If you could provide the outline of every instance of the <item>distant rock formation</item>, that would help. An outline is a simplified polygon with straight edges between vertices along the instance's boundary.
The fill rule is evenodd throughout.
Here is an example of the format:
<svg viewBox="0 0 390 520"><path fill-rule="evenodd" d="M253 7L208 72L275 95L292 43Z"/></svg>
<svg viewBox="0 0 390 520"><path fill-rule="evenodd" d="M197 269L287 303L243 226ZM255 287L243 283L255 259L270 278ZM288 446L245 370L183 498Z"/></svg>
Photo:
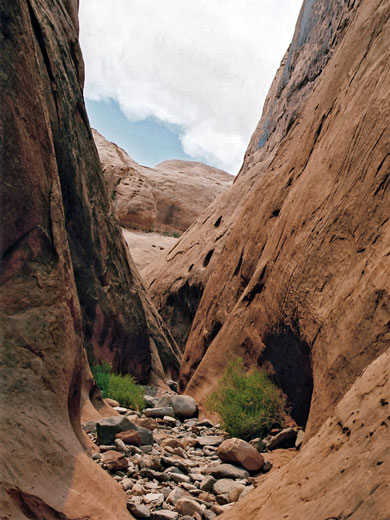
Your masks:
<svg viewBox="0 0 390 520"><path fill-rule="evenodd" d="M78 42L77 1L13 0L0 3L2 29L0 78L1 114L1 277L1 430L0 509L2 518L61 518L128 519L124 495L112 480L95 466L84 450L90 446L80 427L80 406L87 413L104 414L104 403L98 401L84 351L85 346L91 359L110 359L116 369L133 373L140 382L155 381L178 371L180 354L174 341L148 298L123 240L120 228L112 212L83 101L83 63Z"/></svg>
<svg viewBox="0 0 390 520"><path fill-rule="evenodd" d="M376 511L383 510L389 468L372 473L357 462L351 469L348 493L340 492L344 500L333 501L336 479L333 483L334 465L324 455L345 445L340 455L345 465L349 456L362 453L354 437L355 425L344 432L345 413L338 427L339 411L349 389L378 396L377 381L360 376L364 369L382 378L379 359L389 349L390 265L390 173L390 102L388 94L390 53L389 36L389 5L381 0L369 2L304 1L292 43L273 82L260 122L252 138L240 173L233 186L199 218L170 252L146 269L145 276L155 302L182 348L188 334L181 372L181 386L203 404L230 358L241 355L248 366L263 366L287 396L293 420L307 428L307 448L314 458L315 446L320 450L321 472L333 484L323 492L321 511L329 517L344 518L360 506L356 500L364 484L366 503L371 503L371 491L377 498ZM317 498L314 489L295 488L291 495L278 485L271 490L266 483L256 503L264 518L281 518L276 502L282 501L292 519L313 517ZM364 411L365 434L358 433L360 439L370 434L367 425L375 425L376 438L371 440L380 461L385 457L385 433L390 423L368 407ZM285 474L288 483L305 476L305 450ZM233 512L225 518L254 517L254 501L239 513ZM359 417L360 410L349 401L344 410ZM363 510L350 518L364 518ZM387 425L379 427L379 416Z"/></svg>
<svg viewBox="0 0 390 520"><path fill-rule="evenodd" d="M168 232L184 232L196 219L226 188L232 184L234 177L223 171L198 162L175 160L165 161L152 168L138 164L122 149L114 143L108 141L94 129L93 134L105 176L118 220L123 227L145 231Z"/></svg>
<svg viewBox="0 0 390 520"><path fill-rule="evenodd" d="M100 133L93 129L92 131L102 165L105 178L116 215L121 225L128 230L124 234L138 268L142 270L165 250L174 246L178 238L228 186L232 184L234 177L222 170L198 162L177 160L164 161L154 168L145 167L137 163L121 148L105 139Z"/></svg>

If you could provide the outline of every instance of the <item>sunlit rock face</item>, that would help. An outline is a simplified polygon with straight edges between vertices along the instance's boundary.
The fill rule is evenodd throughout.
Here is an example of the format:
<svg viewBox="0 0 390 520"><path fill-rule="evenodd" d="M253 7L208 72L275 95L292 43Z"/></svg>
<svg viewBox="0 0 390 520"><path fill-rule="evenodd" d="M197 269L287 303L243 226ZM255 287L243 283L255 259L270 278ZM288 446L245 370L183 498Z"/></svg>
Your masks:
<svg viewBox="0 0 390 520"><path fill-rule="evenodd" d="M143 231L151 231L182 234L196 219L225 189L232 184L234 177L222 170L198 162L178 160L171 160L165 161L152 168L138 164L122 149L114 143L108 141L94 129L93 134L114 208L119 221L123 227Z"/></svg>
<svg viewBox="0 0 390 520"><path fill-rule="evenodd" d="M128 518L124 496L113 480L100 471L84 452L89 445L80 428L80 403L105 414L103 403L97 403L84 349L86 347L91 360L108 359L118 369L132 372L139 381L160 380L164 375L177 372L179 363L176 345L145 293L112 211L84 106L82 93L83 65L78 41L77 2L16 0L0 3L2 28L1 51L1 213L3 224L1 234L1 329L3 334L1 346L1 429L0 510L4 518L72 518L111 519Z"/></svg>
<svg viewBox="0 0 390 520"><path fill-rule="evenodd" d="M251 139L240 174L234 184L187 232L165 258L147 269L146 278L156 304L185 348L181 373L181 386L202 403L213 389L228 360L240 355L248 366L263 366L287 396L293 420L307 429L307 439L316 435L320 427L329 428L323 435L321 471L332 481L332 464L326 461L326 450L331 450L336 424L326 426L329 416L337 417L337 405L353 384L369 385L366 379L356 382L361 373L389 348L390 263L389 184L390 107L388 95L389 69L389 7L384 1L362 2L317 1L303 4L293 41L272 84L260 122ZM337 515L331 507L333 494L324 491L324 504L329 503L328 517L341 518L355 507L359 484L368 485L371 473L357 463L353 469L356 473L351 492L355 498L338 503ZM305 508L306 498L295 491L289 502L291 518L311 517L312 506ZM380 453L384 451L383 428L377 428L378 440L372 441ZM264 517L271 518L271 497L261 511ZM359 449L354 442L343 454L344 460ZM284 495L284 489L277 487L274 491L275 503ZM383 477L382 470L375 475L375 483ZM308 500L315 503L314 487ZM255 515L248 507L246 516Z"/></svg>
<svg viewBox="0 0 390 520"><path fill-rule="evenodd" d="M137 163L122 149L114 143L107 141L96 129L92 131L102 165L104 176L116 215L123 229L123 233L137 267L143 273L147 266L176 244L180 235L193 224L199 215L232 184L233 177L227 173L199 162L176 160L165 161L151 169Z"/></svg>

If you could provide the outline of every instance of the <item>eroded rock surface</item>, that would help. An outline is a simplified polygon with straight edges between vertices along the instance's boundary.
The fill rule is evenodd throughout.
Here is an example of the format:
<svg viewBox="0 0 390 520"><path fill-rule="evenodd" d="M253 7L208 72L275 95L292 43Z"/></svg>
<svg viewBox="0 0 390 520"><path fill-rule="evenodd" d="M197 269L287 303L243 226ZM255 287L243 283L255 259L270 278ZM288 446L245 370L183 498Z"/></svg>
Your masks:
<svg viewBox="0 0 390 520"><path fill-rule="evenodd" d="M177 237L190 226L202 212L232 184L233 176L223 171L198 162L175 160L165 161L153 168L146 167L137 163L122 149L114 143L108 141L94 129L93 134L103 168L105 178L117 218L124 229L124 235L137 265L142 270L165 250L171 249L177 241Z"/></svg>
<svg viewBox="0 0 390 520"><path fill-rule="evenodd" d="M388 245L390 234L388 211L390 204L389 178L390 108L386 88L389 73L388 8L379 0L371 3L305 2L290 49L277 74L266 102L262 119L252 138L242 171L233 185L184 235L161 263L150 265L145 276L155 301L182 346L191 325L181 371L181 386L201 402L212 390L228 359L241 354L248 366L254 363L265 367L288 398L292 417L299 426L308 421L308 435L320 426L364 367L384 351L388 342L388 309L390 298ZM284 124L290 110L295 112L293 122ZM312 78L313 60L321 65ZM263 130L267 117L269 121L266 141ZM320 49L317 42L320 34L323 41Z"/></svg>
<svg viewBox="0 0 390 520"><path fill-rule="evenodd" d="M294 520L305 518L350 518L354 520L363 520L367 518L385 518L388 513L388 498L390 479L388 435L390 425L389 412L390 380L390 351L388 350L369 365L338 404L334 413L311 439L300 454L282 468L259 479L257 489L247 498L243 498L231 512L220 517L224 520L234 520L238 518L266 518L270 520L278 520L284 517Z"/></svg>
<svg viewBox="0 0 390 520"><path fill-rule="evenodd" d="M26 67L27 59L22 60L9 42L19 38L12 20L15 13L4 6L4 42L10 45L5 51L3 72L5 85L3 114L9 127L4 145L6 157L12 148L17 158L24 152L26 159L24 167L38 169L32 162L37 148L43 161L46 153L47 165L39 165L39 170L29 184L46 175L49 168L56 168L61 188L65 230L71 256L71 268L73 272L82 314L81 327L89 359L98 361L105 359L111 362L116 370L132 373L140 382L147 382L152 370L154 377L162 377L164 370L177 372L179 363L177 346L147 296L133 262L128 252L110 204L88 121L82 96L83 64L75 27L61 5L50 5L47 10L40 3L32 2L28 4L19 1L20 9L28 9L28 17L22 21L29 24L30 40L22 39L16 43L22 49L28 45L32 46L28 56L31 71L24 78L20 74L12 82L8 75L8 68L12 62L11 74ZM36 223L34 198L42 195L37 188L31 189L28 183L23 184L14 177L15 159L10 158L2 166L13 182L5 180L2 201L6 227L2 237L4 248L8 250L16 245L15 254L18 249L18 240L32 231L41 235L41 226ZM49 209L51 193L49 180L45 185L46 205L46 225L50 227ZM37 135L42 125L47 125L48 143L39 146ZM24 105L41 106L41 119L32 110L20 109L21 114L13 108L13 104L19 107ZM50 254L56 262L56 257L49 244L38 260L45 265ZM28 81L33 92L23 91L23 83ZM22 121L31 115L31 121L25 121L26 129L22 130ZM46 240L52 243L51 230ZM36 283L39 287L42 274ZM16 99L12 89L18 92Z"/></svg>
<svg viewBox="0 0 390 520"><path fill-rule="evenodd" d="M164 161L153 168L143 166L137 163L122 149L114 143L108 141L94 129L93 134L103 168L104 174L118 219L121 225L126 228L163 232L184 232L196 219L233 181L233 177L224 171L198 162L177 160Z"/></svg>
<svg viewBox="0 0 390 520"><path fill-rule="evenodd" d="M158 380L179 369L178 349L147 296L130 257L108 199L103 176L83 103L83 63L78 42L77 0L56 1L16 0L1 2L1 86L1 254L1 428L0 511L6 519L39 518L61 518L120 519L129 518L122 492L104 472L98 470L85 451L94 449L80 428L80 413L87 420L107 415L108 407L95 387L88 365L84 347L88 350L90 358L111 360L116 369L132 372L139 381Z"/></svg>
<svg viewBox="0 0 390 520"><path fill-rule="evenodd" d="M389 41L389 4L380 0L369 2L305 1L292 43L271 88L260 123L253 136L240 173L233 186L189 229L162 262L150 265L145 276L157 304L179 342L186 345L181 373L181 386L202 403L212 391L228 360L240 354L247 365L262 365L287 396L293 420L300 426L308 424L301 455L280 485L276 479L259 494L259 500L238 511L234 508L225 518L252 517L280 518L287 514L292 518L315 517L316 497L320 497L319 509L324 517L380 518L386 511L384 496L388 492L389 470L368 460L378 451L380 462L385 451L382 434L371 440L371 449L358 447L365 434L348 435L334 418L347 390L353 386L362 372L389 348L390 267L389 174L390 162L390 104L388 95L390 50ZM345 476L340 462L333 464L333 451L340 456L339 445L345 449L340 460L348 460L353 482ZM308 467L321 467L321 478L309 478ZM315 450L308 448L318 441L323 455L315 462ZM300 474L306 476L304 491L296 492ZM354 452L362 455L367 464L354 460ZM368 380L361 379L362 395Z"/></svg>

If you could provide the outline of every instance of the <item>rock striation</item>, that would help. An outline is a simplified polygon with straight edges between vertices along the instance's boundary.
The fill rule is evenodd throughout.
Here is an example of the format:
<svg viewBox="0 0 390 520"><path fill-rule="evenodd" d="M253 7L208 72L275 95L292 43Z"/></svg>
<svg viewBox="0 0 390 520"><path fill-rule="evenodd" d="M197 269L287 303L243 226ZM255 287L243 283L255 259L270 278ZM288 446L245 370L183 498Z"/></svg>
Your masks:
<svg viewBox="0 0 390 520"><path fill-rule="evenodd" d="M322 479L332 480L335 468L325 454L337 449L333 443L338 428L337 411L348 389L375 382L356 378L373 364L380 370L376 360L389 349L390 262L389 249L390 232L389 133L390 107L387 89L389 78L389 7L384 1L360 2L316 1L306 0L303 4L292 43L273 82L260 122L252 137L240 174L233 184L183 236L176 246L161 260L149 266L145 273L154 300L181 346L186 345L181 372L181 387L203 404L229 359L240 354L247 365L262 365L286 395L294 422L307 429L302 452L284 483L294 487L302 476L310 443L320 443ZM337 484L323 491L323 516L341 518L354 511L355 518L364 518L365 507L357 513L359 486L364 486L364 496L369 504L371 473L356 461L350 494L340 493L345 503L333 500ZM283 495L290 518L314 517L315 485L305 495L284 490L275 481L273 490L266 486L260 497L270 496L263 507L259 498L256 513L268 518L281 518L276 503ZM344 433L341 461L361 452L354 438ZM372 449L383 455L385 425L372 443ZM244 513L234 511L226 518L255 517L255 508L248 505ZM385 486L379 488L375 511L384 511ZM374 477L388 482L389 471L381 466Z"/></svg>

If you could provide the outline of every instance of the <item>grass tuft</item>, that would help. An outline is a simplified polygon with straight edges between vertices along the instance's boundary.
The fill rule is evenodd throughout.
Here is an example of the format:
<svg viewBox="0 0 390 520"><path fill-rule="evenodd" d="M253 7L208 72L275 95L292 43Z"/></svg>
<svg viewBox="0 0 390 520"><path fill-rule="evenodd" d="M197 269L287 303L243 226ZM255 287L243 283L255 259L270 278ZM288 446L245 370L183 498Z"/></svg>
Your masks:
<svg viewBox="0 0 390 520"><path fill-rule="evenodd" d="M285 401L277 387L271 382L264 370L253 370L246 374L242 358L236 358L227 365L223 376L219 381L216 391L210 395L206 403L208 409L216 412L220 415L224 429L228 432L231 437L236 437L247 440L257 437L264 437L275 424L282 424Z"/></svg>
<svg viewBox="0 0 390 520"><path fill-rule="evenodd" d="M122 375L113 373L111 365L104 361L101 365L95 365L91 366L91 370L96 383L101 391L104 398L109 397L119 402L121 406L141 411L145 408L145 404L143 395L143 391L136 383L134 379L131 375Z"/></svg>

